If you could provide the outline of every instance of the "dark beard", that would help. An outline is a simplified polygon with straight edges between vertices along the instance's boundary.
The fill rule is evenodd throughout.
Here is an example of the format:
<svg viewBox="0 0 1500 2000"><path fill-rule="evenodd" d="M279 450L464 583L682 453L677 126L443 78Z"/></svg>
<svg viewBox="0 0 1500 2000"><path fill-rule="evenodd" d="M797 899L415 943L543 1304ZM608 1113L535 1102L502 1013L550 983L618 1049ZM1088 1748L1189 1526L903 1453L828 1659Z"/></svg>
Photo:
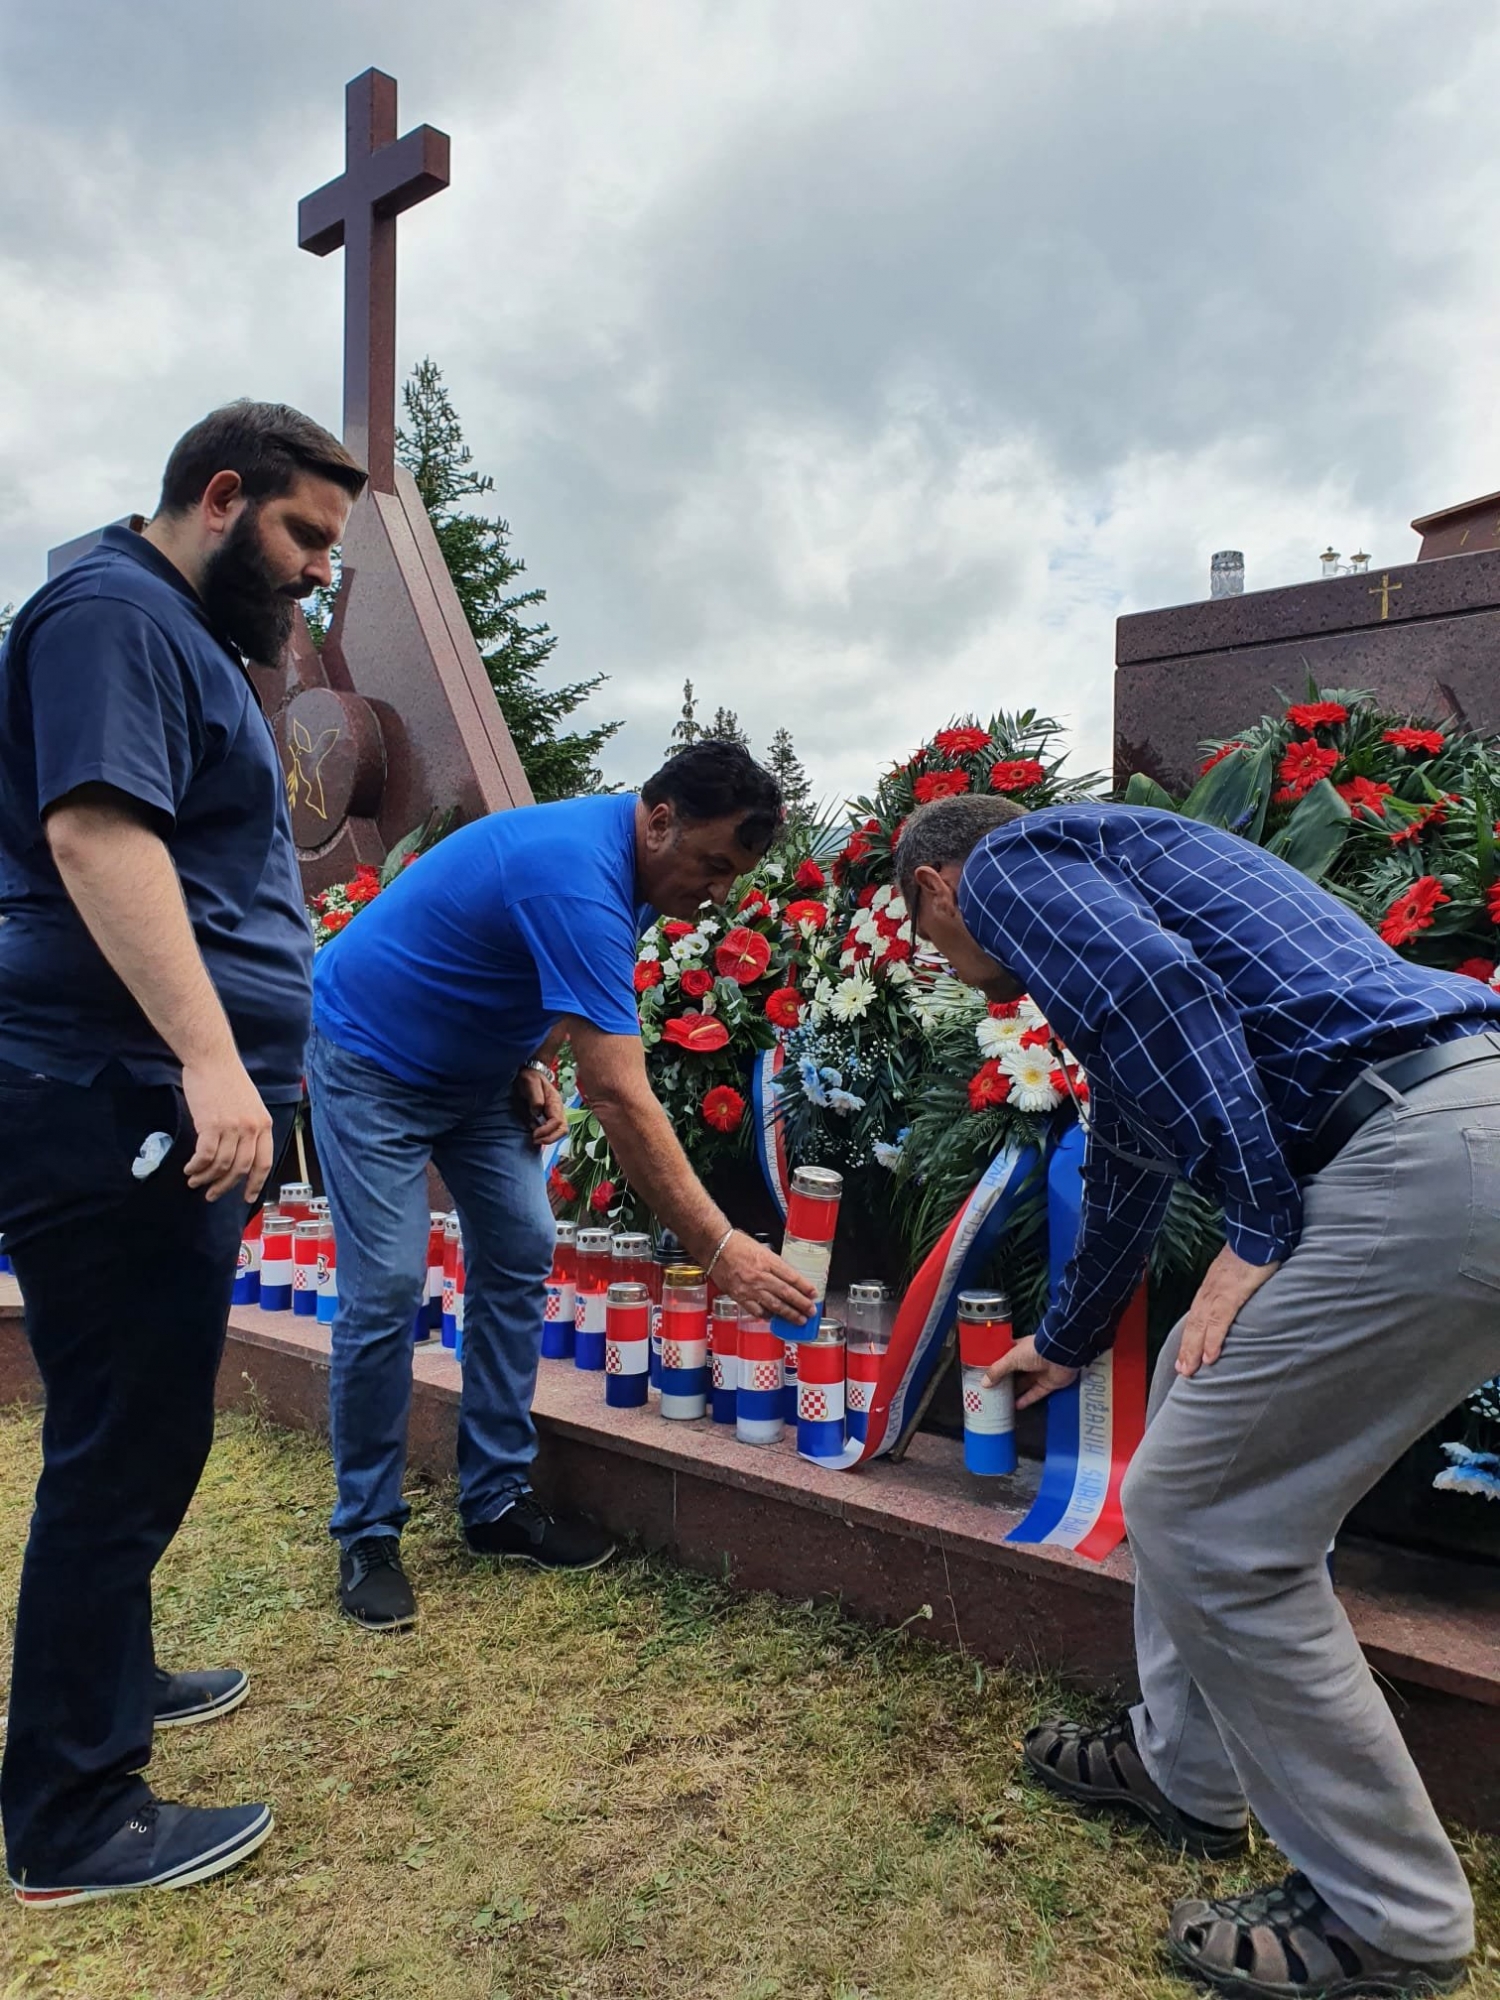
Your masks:
<svg viewBox="0 0 1500 2000"><path fill-rule="evenodd" d="M248 661L276 667L291 635L297 599L281 592L267 564L256 524L256 508L247 507L204 568L199 593L213 629L243 654Z"/></svg>

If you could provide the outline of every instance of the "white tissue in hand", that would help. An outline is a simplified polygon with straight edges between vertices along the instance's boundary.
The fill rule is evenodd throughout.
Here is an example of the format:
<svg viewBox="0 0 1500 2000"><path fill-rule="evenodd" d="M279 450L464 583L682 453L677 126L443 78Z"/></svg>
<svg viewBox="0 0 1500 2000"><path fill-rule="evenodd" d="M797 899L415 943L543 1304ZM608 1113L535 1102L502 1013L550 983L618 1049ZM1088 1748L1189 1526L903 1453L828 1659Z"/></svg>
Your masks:
<svg viewBox="0 0 1500 2000"><path fill-rule="evenodd" d="M132 1167L132 1175L139 1180L149 1177L160 1165L170 1152L173 1141L169 1135L159 1131L151 1134L143 1141Z"/></svg>

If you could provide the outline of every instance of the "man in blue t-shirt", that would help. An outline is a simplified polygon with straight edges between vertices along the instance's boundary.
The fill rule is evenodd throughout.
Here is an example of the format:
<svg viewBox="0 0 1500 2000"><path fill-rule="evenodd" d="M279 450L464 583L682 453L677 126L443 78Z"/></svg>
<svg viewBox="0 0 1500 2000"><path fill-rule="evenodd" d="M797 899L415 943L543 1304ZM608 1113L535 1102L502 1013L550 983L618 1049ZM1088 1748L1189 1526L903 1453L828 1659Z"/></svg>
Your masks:
<svg viewBox="0 0 1500 2000"><path fill-rule="evenodd" d="M166 467L158 512L142 535L118 528L23 605L0 652L0 1224L23 1293L28 1336L46 1392L43 1463L22 1571L0 1798L10 1874L23 1904L55 1907L136 1888L181 1886L234 1866L270 1832L267 1807L191 1808L156 1801L142 1778L155 1727L198 1722L237 1706L249 1686L239 1669L169 1675L154 1666L150 1576L193 1496L212 1439L214 1389L240 1235L292 1124L309 1015L311 949L279 755L243 661L278 658L298 599L323 582L365 475L332 435L286 406L240 403L215 412L180 439Z"/></svg>
<svg viewBox="0 0 1500 2000"><path fill-rule="evenodd" d="M458 1444L461 1521L471 1551L557 1569L590 1568L613 1553L610 1538L588 1523L553 1519L532 1497L528 1474L536 1443L531 1411L554 1234L538 1150L567 1129L545 1054L567 1034L582 1088L631 1184L726 1292L748 1306L806 1319L812 1291L787 1264L731 1225L695 1176L647 1079L633 986L638 937L654 912L693 918L763 856L782 817L778 785L739 745L709 740L676 754L636 795L588 797L498 814L462 828L402 875L318 956L308 1074L315 1132L339 1247L339 1303L333 1333L329 1412L338 1489L331 1529L341 1547L340 1602L345 1614L372 1629L397 1630L414 1622L416 1601L399 1562L399 1536L409 1511L401 1495L411 1380L410 1332L426 1266L428 1161L434 1161L458 1203L466 1254L464 1365Z"/></svg>

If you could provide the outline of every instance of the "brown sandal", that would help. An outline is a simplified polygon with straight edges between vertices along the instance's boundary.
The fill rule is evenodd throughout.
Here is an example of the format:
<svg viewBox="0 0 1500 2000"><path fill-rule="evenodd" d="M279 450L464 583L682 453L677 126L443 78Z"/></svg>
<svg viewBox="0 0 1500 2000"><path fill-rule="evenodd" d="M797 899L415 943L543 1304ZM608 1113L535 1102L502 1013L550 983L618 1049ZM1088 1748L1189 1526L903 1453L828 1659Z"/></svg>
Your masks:
<svg viewBox="0 0 1500 2000"><path fill-rule="evenodd" d="M1026 1768L1042 1784L1084 1808L1120 1811L1145 1819L1171 1844L1201 1858L1224 1861L1244 1852L1248 1844L1248 1829L1216 1826L1182 1812L1167 1799L1147 1773L1136 1746L1129 1709L1123 1711L1105 1728L1087 1729L1068 1720L1054 1719L1030 1731L1023 1744Z"/></svg>
<svg viewBox="0 0 1500 2000"><path fill-rule="evenodd" d="M1380 1996L1382 2000L1410 2000L1453 1992L1467 1977L1463 1960L1417 1963L1396 1959L1359 1938L1335 1914L1304 1875L1296 1871L1275 1888L1221 1901L1189 1900L1177 1904L1170 1923L1168 1949L1179 1967L1223 1992L1247 2000L1353 2000L1353 1996Z"/></svg>

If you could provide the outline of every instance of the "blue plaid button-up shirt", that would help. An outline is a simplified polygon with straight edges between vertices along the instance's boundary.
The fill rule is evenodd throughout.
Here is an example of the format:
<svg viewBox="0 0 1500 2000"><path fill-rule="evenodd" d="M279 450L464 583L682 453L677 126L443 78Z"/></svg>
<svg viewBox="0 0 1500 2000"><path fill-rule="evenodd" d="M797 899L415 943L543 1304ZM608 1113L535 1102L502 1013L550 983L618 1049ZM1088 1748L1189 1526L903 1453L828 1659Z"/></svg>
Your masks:
<svg viewBox="0 0 1500 2000"><path fill-rule="evenodd" d="M1037 1334L1038 1352L1063 1365L1080 1366L1109 1345L1165 1211L1174 1170L1222 1205L1230 1248L1252 1264L1285 1260L1300 1238L1302 1195L1289 1159L1365 1064L1500 1023L1500 997L1477 981L1404 962L1346 907L1287 864L1248 841L1168 812L1088 803L1040 809L996 830L971 854L959 884L960 913L977 943L1019 979L1087 1073L1092 1100L1079 1237L1065 1279Z"/></svg>

